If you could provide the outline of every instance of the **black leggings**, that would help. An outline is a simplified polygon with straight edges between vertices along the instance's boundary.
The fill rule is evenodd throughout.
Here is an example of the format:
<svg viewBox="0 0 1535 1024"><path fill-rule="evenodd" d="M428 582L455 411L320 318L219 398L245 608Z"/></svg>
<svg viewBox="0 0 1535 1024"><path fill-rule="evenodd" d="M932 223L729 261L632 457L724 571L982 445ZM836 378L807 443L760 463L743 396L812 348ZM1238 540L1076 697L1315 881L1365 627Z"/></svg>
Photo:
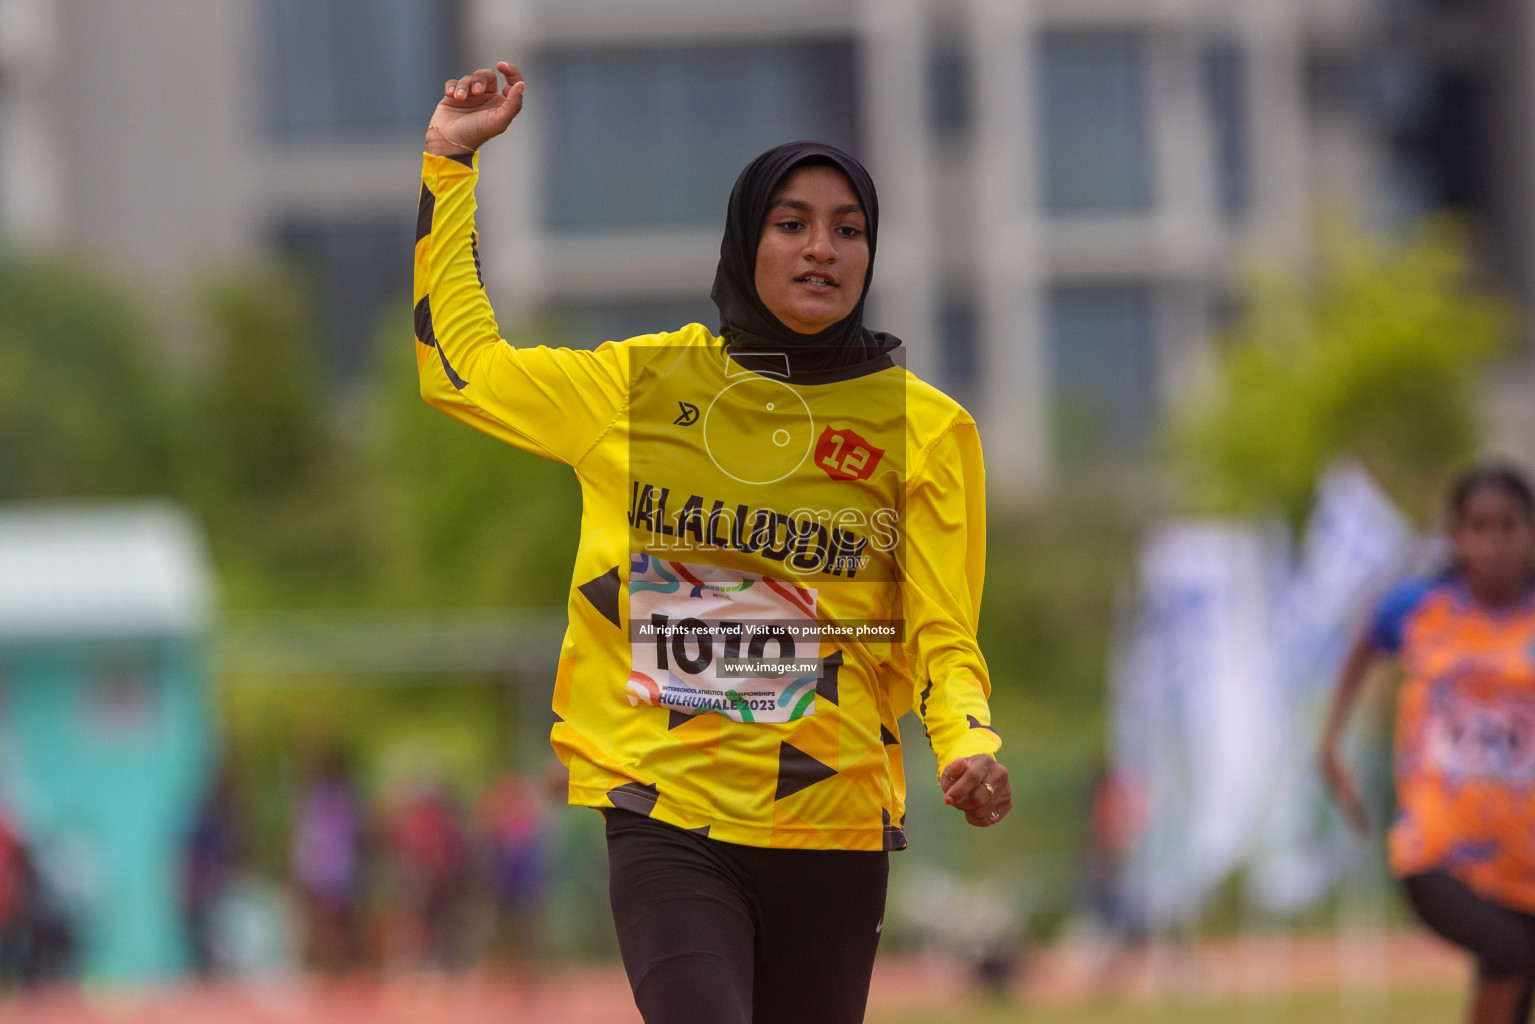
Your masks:
<svg viewBox="0 0 1535 1024"><path fill-rule="evenodd" d="M1535 916L1482 898L1457 879L1443 871L1436 870L1402 879L1411 902L1421 919L1433 930L1449 941L1470 951L1475 958L1479 977L1488 980L1519 978L1524 980L1524 993L1515 1022L1529 1021L1535 994Z"/></svg>
<svg viewBox="0 0 1535 1024"><path fill-rule="evenodd" d="M888 854L880 852L766 849L719 842L634 813L605 810L611 904L624 965L645 1024L857 1024L863 1020L871 973L882 926L888 873Z"/></svg>

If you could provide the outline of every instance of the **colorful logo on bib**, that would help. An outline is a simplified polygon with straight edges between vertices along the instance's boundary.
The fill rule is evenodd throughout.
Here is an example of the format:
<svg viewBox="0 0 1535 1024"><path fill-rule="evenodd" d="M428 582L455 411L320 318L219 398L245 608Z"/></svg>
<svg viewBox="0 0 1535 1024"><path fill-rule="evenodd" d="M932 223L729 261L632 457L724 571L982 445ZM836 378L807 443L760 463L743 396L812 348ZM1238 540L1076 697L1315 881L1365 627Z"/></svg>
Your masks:
<svg viewBox="0 0 1535 1024"><path fill-rule="evenodd" d="M641 704L652 707L657 706L660 701L660 687L652 678L640 672L632 672L626 686L626 693L631 707L635 707Z"/></svg>
<svg viewBox="0 0 1535 1024"><path fill-rule="evenodd" d="M835 429L829 426L824 429L816 443L814 453L814 462L834 480L866 480L871 477L884 454L884 449L876 448L854 430L847 428Z"/></svg>

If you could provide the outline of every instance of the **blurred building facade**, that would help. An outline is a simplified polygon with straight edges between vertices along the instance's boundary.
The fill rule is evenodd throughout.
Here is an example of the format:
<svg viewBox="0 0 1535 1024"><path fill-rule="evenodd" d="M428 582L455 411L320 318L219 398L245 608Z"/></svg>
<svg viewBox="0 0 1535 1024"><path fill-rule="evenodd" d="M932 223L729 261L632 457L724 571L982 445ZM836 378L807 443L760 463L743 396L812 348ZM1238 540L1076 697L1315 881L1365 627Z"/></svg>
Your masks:
<svg viewBox="0 0 1535 1024"><path fill-rule="evenodd" d="M982 424L995 488L1022 497L1065 461L1146 452L1155 411L1198 390L1233 268L1255 252L1282 259L1301 250L1317 202L1336 198L1389 225L1447 206L1473 214L1485 265L1528 304L1535 291L1535 213L1530 198L1535 23L1528 0L576 0L163 0L126 6L105 0L0 0L0 234L28 242L83 246L151 281L176 282L215 264L273 252L300 259L312 273L330 330L332 373L358 375L383 308L408 288L420 135L447 75L509 56L529 78L527 109L508 139L482 157L482 247L488 285L505 329L554 313L578 344L715 319L708 297L727 190L745 160L772 143L810 136L848 145L868 162L882 191L882 240L871 321L907 339L910 365L964 400Z"/></svg>

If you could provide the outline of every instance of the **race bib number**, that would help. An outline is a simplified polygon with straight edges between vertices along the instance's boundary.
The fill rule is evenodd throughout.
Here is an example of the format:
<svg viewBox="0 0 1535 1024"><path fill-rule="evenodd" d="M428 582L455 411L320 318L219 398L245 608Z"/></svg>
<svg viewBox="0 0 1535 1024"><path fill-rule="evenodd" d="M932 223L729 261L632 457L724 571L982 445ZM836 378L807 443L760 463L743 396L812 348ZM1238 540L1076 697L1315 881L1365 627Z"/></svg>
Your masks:
<svg viewBox="0 0 1535 1024"><path fill-rule="evenodd" d="M1441 693L1435 695L1427 730L1427 752L1429 763L1453 781L1481 779L1516 785L1535 783L1535 701L1510 696L1490 699L1477 699L1465 694Z"/></svg>
<svg viewBox="0 0 1535 1024"><path fill-rule="evenodd" d="M663 560L643 553L632 556L629 587L630 603L631 674L625 691L631 706L655 706L689 714L716 712L742 723L784 723L813 714L820 669L816 591L787 581L705 565Z"/></svg>

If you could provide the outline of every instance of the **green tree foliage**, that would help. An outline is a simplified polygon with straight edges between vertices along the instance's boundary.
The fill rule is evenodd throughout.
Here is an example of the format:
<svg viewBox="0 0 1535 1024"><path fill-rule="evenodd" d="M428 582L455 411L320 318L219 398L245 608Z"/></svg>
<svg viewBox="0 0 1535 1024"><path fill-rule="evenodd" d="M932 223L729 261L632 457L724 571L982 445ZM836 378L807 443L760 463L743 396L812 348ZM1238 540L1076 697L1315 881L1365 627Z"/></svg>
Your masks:
<svg viewBox="0 0 1535 1024"><path fill-rule="evenodd" d="M1253 276L1242 295L1244 310L1225 337L1214 398L1176 426L1173 445L1196 504L1211 511L1244 513L1277 506L1298 522L1309 504L1319 468L1345 453L1358 457L1411 513L1425 517L1447 474L1473 453L1479 436L1474 399L1479 373L1506 342L1514 325L1510 304L1475 284L1464 235L1447 221L1429 222L1398 244L1369 238L1335 221L1322 224L1313 273L1304 277L1273 272Z"/></svg>
<svg viewBox="0 0 1535 1024"><path fill-rule="evenodd" d="M29 258L8 254L0 257L0 500L94 498L165 493L176 488L178 464L170 390L156 369L149 326L125 290L89 269L57 257Z"/></svg>
<svg viewBox="0 0 1535 1024"><path fill-rule="evenodd" d="M578 541L581 512L579 488L570 467L526 452L480 433L427 405L421 398L408 310L402 310L375 348L379 358L376 386L380 412L375 428L370 472L377 495L370 510L369 525L377 561L379 599L390 604L447 607L502 606L563 606ZM517 338L517 345L537 344L543 338Z"/></svg>
<svg viewBox="0 0 1535 1024"><path fill-rule="evenodd" d="M217 454L205 466L217 486L233 495L270 496L304 488L326 457L329 441L323 416L321 360L311 312L297 281L275 271L259 271L216 281L209 288L205 302L212 327L211 367L198 395L201 441Z"/></svg>
<svg viewBox="0 0 1535 1024"><path fill-rule="evenodd" d="M366 590L368 557L358 523L364 508L362 471L344 443L343 410L329 384L314 315L298 279L272 268L258 268L212 281L203 295L205 367L186 383L183 413L188 483L185 495L208 529L226 587L227 600L235 607L355 603Z"/></svg>
<svg viewBox="0 0 1535 1024"><path fill-rule="evenodd" d="M988 530L987 578L978 637L991 673L993 719L1005 742L999 755L1011 772L1017 822L1008 855L1024 859L1040 884L1037 927L1047 926L1071 909L1081 881L1077 874L1089 779L1102 766L1105 682L1116 612L1116 590L1133 558L1141 511L1101 480L1071 479L1060 481L1050 501L1026 512L995 508ZM978 870L998 856L994 837L941 816L949 833L945 840L972 850L969 866ZM907 779L927 781L912 763L907 766ZM905 756L914 760L922 745L908 741Z"/></svg>

